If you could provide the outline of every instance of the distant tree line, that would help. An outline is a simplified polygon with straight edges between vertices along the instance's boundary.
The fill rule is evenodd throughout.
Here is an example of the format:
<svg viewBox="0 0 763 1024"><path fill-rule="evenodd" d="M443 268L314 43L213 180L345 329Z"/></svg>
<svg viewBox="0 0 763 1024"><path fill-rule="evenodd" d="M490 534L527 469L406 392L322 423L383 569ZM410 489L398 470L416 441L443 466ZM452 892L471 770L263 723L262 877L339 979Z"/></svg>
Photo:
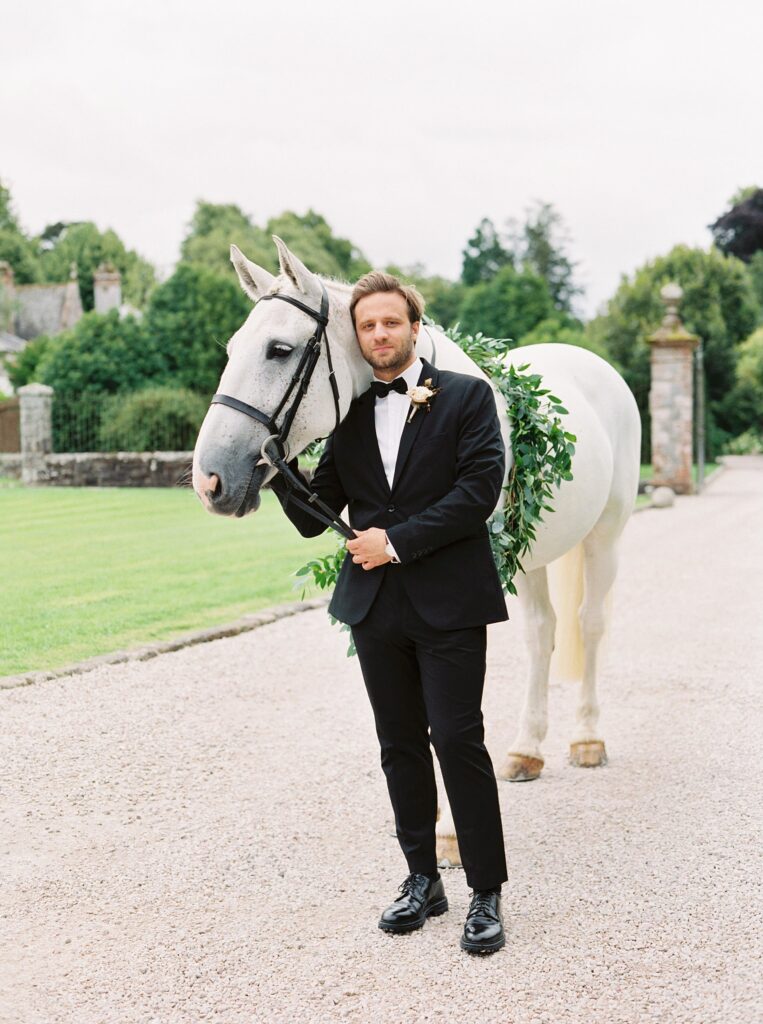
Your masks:
<svg viewBox="0 0 763 1024"><path fill-rule="evenodd" d="M648 458L649 347L646 338L659 324L664 311L658 294L662 284L675 279L683 288L682 316L688 328L703 338L711 453L717 453L730 438L763 436L763 189L747 188L736 194L723 214L711 225L715 244L707 250L680 245L626 277L601 312L585 324L576 313L576 301L582 293L569 252L569 238L560 215L549 202L537 202L526 211L523 222L507 221L502 229L484 217L464 245L459 279L428 275L422 266L386 268L415 283L426 297L428 316L445 327L460 323L462 331L507 339L507 348L550 341L585 346L611 362L622 372L637 399L644 424L644 458ZM183 388L206 399L214 391L226 359L225 344L247 316L252 305L239 288L229 260L229 244L234 241L251 259L274 272L279 268L271 234L278 234L316 273L352 281L372 267L360 249L349 240L336 236L323 216L312 210L301 216L289 210L260 226L236 205L199 201L182 242L178 265L169 280L158 284L151 264L125 246L113 231L100 231L92 222L51 224L38 236L25 235L15 214L9 193L0 181L0 258L9 261L20 283L66 280L71 262L77 265L85 315L72 331L31 341L9 372L15 387L34 379L52 384L58 391L114 394L152 387ZM115 311L103 316L93 313L92 274L104 259L122 272L124 297L143 315L120 318Z"/></svg>

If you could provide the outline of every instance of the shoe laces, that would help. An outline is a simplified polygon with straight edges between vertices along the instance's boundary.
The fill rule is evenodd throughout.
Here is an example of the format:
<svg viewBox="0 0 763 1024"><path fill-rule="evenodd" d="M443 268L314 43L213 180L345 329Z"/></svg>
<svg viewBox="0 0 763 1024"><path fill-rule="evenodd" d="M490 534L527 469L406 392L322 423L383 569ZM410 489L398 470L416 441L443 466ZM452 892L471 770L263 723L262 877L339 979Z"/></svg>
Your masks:
<svg viewBox="0 0 763 1024"><path fill-rule="evenodd" d="M467 917L482 915L498 920L491 898L493 894L476 892L472 897Z"/></svg>
<svg viewBox="0 0 763 1024"><path fill-rule="evenodd" d="M398 888L401 893L401 898L410 894L416 884L416 879L420 876L415 873L410 873L404 880Z"/></svg>

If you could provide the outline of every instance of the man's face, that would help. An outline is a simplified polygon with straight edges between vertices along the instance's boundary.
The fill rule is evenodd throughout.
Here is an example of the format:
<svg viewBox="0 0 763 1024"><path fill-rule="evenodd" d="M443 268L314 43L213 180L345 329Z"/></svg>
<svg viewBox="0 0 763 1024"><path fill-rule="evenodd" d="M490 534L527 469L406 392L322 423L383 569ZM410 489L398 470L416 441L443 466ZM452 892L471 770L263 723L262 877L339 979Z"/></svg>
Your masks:
<svg viewBox="0 0 763 1024"><path fill-rule="evenodd" d="M396 292L379 292L365 296L357 302L354 310L356 334L363 358L373 367L379 379L391 381L415 361L415 342L420 324L409 322L407 304L403 296Z"/></svg>

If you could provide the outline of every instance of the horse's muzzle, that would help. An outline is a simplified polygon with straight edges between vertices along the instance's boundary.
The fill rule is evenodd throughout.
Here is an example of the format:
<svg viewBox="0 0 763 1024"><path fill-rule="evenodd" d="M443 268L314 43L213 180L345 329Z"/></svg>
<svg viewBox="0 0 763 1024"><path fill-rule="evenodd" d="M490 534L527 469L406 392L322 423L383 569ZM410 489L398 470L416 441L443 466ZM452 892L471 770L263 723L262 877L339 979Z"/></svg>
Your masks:
<svg viewBox="0 0 763 1024"><path fill-rule="evenodd" d="M220 472L213 472L207 475L198 468L194 474L194 489L207 510L218 515L241 517L258 509L260 504L260 490L269 467L265 465L252 464L246 479L246 484L243 491L238 480L238 486L232 485L230 475Z"/></svg>

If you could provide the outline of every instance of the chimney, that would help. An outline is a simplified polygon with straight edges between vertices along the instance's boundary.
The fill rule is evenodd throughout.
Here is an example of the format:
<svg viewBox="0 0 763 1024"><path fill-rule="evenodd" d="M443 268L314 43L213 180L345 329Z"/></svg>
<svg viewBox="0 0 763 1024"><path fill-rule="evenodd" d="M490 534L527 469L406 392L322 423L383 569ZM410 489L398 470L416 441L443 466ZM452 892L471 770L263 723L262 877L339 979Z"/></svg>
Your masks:
<svg viewBox="0 0 763 1024"><path fill-rule="evenodd" d="M73 260L70 266L70 277L65 287L63 303L61 309L58 330L65 330L74 326L83 315L78 279L77 264Z"/></svg>
<svg viewBox="0 0 763 1024"><path fill-rule="evenodd" d="M122 303L121 290L121 276L119 272L111 263L100 263L94 274L94 308L97 313L104 314L113 309L119 310Z"/></svg>

